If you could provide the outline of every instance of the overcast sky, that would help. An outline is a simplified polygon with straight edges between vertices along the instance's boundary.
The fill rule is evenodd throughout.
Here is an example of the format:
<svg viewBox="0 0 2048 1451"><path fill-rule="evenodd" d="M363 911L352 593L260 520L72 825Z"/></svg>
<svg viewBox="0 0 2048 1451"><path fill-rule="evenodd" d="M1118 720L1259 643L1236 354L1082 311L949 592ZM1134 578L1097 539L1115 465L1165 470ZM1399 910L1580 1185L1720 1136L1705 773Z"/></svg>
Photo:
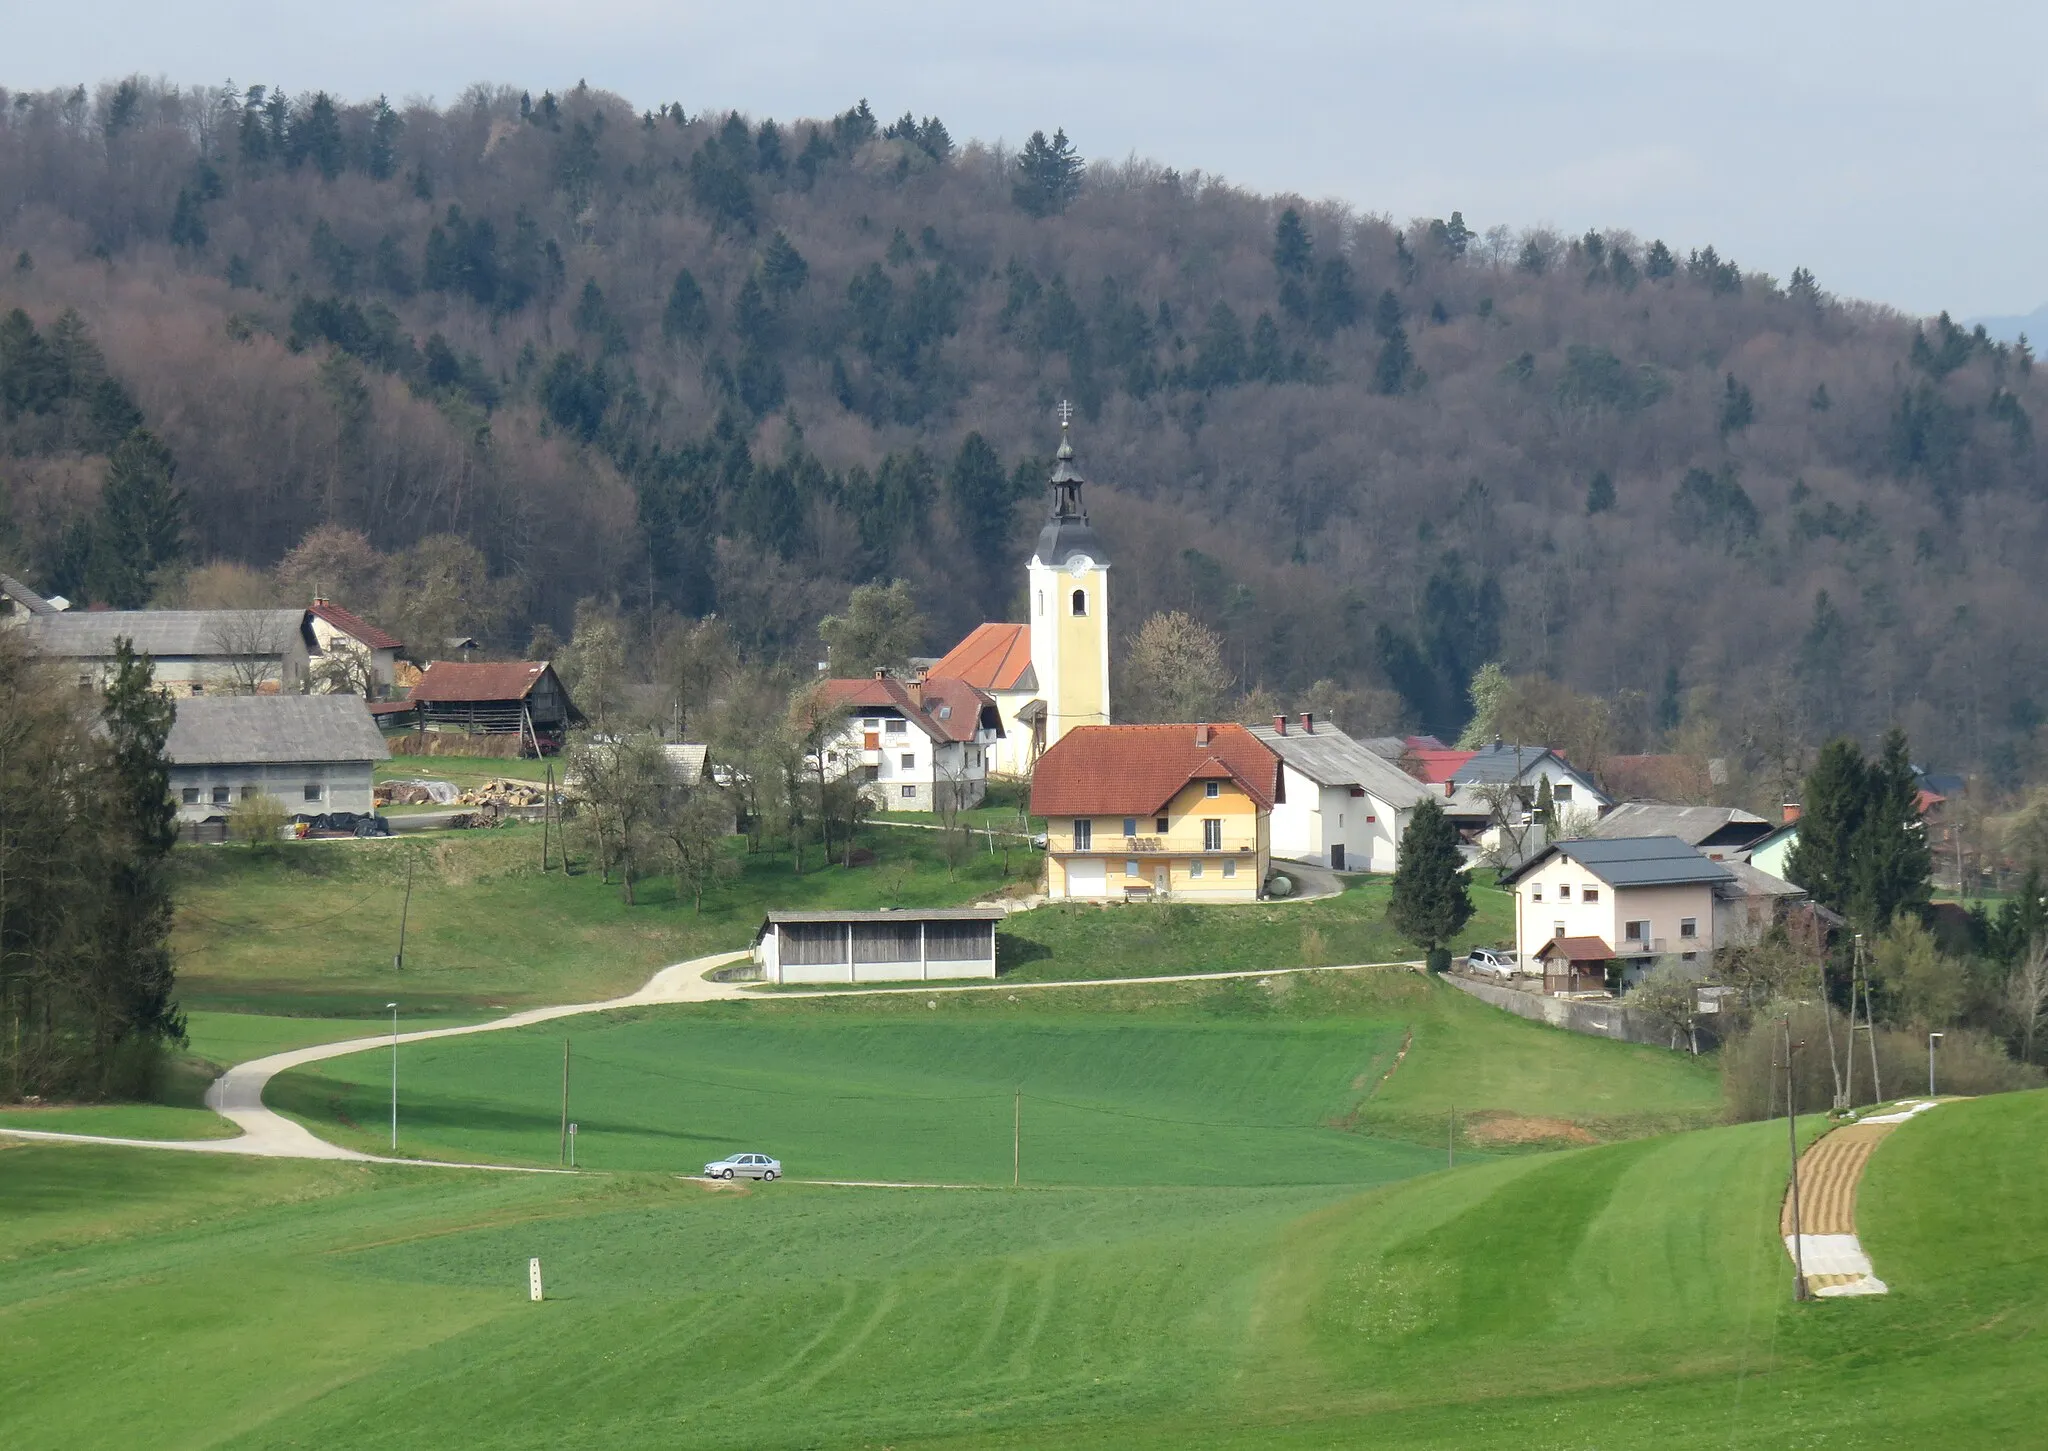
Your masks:
<svg viewBox="0 0 2048 1451"><path fill-rule="evenodd" d="M220 82L450 100L473 80L561 90L582 78L634 101L786 117L831 114L865 95L879 115L938 114L957 138L1008 139L1062 125L1088 157L1139 155L1262 190L1335 198L1401 219L1461 209L1472 226L1626 227L1683 248L1711 242L1745 266L1784 278L1798 264L1813 268L1825 288L1918 312L2021 313L2048 299L2048 197L2038 159L2048 100L2048 8L1969 1L1834 0L1509 4L1464 0L1328 3L1126 0L1119 5L701 4L686 0L192 0L74 0L64 6L0 0L0 84L26 90L141 72L184 83Z"/></svg>

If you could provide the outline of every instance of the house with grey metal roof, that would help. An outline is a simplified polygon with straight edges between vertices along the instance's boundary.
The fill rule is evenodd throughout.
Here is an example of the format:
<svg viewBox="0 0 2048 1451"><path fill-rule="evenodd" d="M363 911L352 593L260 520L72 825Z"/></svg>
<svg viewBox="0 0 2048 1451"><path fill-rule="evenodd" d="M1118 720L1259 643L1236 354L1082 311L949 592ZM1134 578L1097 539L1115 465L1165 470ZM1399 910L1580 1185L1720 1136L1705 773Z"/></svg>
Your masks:
<svg viewBox="0 0 2048 1451"><path fill-rule="evenodd" d="M1733 872L1675 836L1616 837L1558 840L1503 877L1502 882L1514 892L1518 951L1524 963L1534 963L1552 939L1573 939L1573 961L1587 960L1587 942L1599 942L1626 982L1641 976L1658 958L1670 956L1689 963L1708 963L1716 946L1716 892L1736 882Z"/></svg>
<svg viewBox="0 0 2048 1451"><path fill-rule="evenodd" d="M1485 795L1487 787L1519 786L1531 806L1535 804L1545 780L1550 784L1553 802L1561 811L1580 810L1603 811L1611 802L1589 772L1579 770L1555 750L1542 746L1511 744L1497 740L1477 750L1453 770L1447 783L1446 813L1453 816L1486 815Z"/></svg>
<svg viewBox="0 0 2048 1451"><path fill-rule="evenodd" d="M1670 836L1683 840L1714 860L1733 859L1773 830L1768 820L1738 808L1715 806L1684 806L1645 801L1619 803L1593 826L1587 835L1603 838Z"/></svg>
<svg viewBox="0 0 2048 1451"><path fill-rule="evenodd" d="M1251 733L1280 757L1285 775L1284 798L1276 801L1270 819L1271 855L1346 870L1392 872L1397 866L1399 845L1413 809L1430 790L1380 753L1331 724L1317 721L1312 712L1295 717L1275 716L1272 726L1251 726Z"/></svg>
<svg viewBox="0 0 2048 1451"><path fill-rule="evenodd" d="M770 912L757 930L752 951L766 981L773 983L846 983L996 977L995 926L1006 913L994 908L925 909Z"/></svg>
<svg viewBox="0 0 2048 1451"><path fill-rule="evenodd" d="M77 672L80 687L101 685L113 661L117 641L124 638L154 662L156 682L175 696L299 691L305 687L311 660L320 650L304 609L77 611L32 614L19 622L20 636L45 657Z"/></svg>
<svg viewBox="0 0 2048 1451"><path fill-rule="evenodd" d="M374 765L389 758L389 751L364 699L353 694L206 696L176 700L176 715L166 744L172 794L182 821L202 821L226 816L235 804L261 796L276 797L288 814L312 816L341 811L371 814Z"/></svg>

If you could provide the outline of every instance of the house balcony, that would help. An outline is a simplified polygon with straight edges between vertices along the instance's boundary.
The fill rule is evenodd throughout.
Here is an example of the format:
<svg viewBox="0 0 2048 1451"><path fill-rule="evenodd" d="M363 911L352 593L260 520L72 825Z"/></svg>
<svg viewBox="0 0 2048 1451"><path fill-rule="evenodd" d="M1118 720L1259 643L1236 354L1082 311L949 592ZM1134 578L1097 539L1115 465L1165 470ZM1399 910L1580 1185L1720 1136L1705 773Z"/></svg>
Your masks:
<svg viewBox="0 0 2048 1451"><path fill-rule="evenodd" d="M882 760L882 752L875 748L864 748L861 752L861 764L865 766L878 767Z"/></svg>
<svg viewBox="0 0 2048 1451"><path fill-rule="evenodd" d="M1211 848L1173 844L1165 838L1157 836L1127 836L1122 838L1124 855L1132 856L1163 855L1181 857L1219 858L1228 856L1253 854L1255 847L1251 844Z"/></svg>
<svg viewBox="0 0 2048 1451"><path fill-rule="evenodd" d="M1623 941L1618 957L1632 957L1664 954L1667 950L1666 939L1629 938ZM1685 950L1692 950L1691 945Z"/></svg>

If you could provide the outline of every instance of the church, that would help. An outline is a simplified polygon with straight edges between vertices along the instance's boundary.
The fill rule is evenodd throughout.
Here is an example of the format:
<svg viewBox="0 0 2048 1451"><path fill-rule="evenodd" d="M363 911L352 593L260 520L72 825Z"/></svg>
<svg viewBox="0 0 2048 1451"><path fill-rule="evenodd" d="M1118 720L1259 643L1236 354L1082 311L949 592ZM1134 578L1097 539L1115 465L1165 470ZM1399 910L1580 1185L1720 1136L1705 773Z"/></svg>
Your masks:
<svg viewBox="0 0 2048 1451"><path fill-rule="evenodd" d="M990 774L1012 777L1028 776L1040 754L1075 727L1110 723L1109 648L1109 559L1101 540L1091 527L1082 495L1085 479L1076 465L1065 408L1060 443L1050 480L1051 510L1026 567L1028 623L982 623L926 671L926 680L958 679L986 694L995 704L1002 731L991 747Z"/></svg>

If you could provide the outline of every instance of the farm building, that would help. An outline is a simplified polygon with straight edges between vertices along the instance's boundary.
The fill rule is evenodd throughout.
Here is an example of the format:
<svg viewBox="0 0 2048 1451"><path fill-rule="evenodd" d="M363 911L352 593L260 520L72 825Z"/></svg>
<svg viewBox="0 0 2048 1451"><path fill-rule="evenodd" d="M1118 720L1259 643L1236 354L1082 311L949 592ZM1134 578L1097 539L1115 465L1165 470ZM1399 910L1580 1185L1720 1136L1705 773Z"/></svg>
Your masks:
<svg viewBox="0 0 2048 1451"><path fill-rule="evenodd" d="M291 693L303 690L318 647L303 609L256 610L158 610L28 613L16 625L30 646L59 666L74 669L81 689L101 686L110 671L118 640L128 639L136 652L153 658L155 682L175 697L221 694Z"/></svg>
<svg viewBox="0 0 2048 1451"><path fill-rule="evenodd" d="M1005 915L998 909L952 908L867 911L798 911L769 913L754 939L754 958L769 983L844 983L996 977L995 925Z"/></svg>
<svg viewBox="0 0 2048 1451"><path fill-rule="evenodd" d="M179 698L165 750L171 763L170 788L181 821L194 822L225 817L235 804L261 796L275 797L289 814L317 815L338 812L373 813L372 788L375 763L388 759L388 750L362 697L350 695L284 696L279 695Z"/></svg>
<svg viewBox="0 0 2048 1451"><path fill-rule="evenodd" d="M558 751L568 728L584 721L548 661L478 663L438 661L429 664L412 687L404 710L380 711L380 722L387 729L410 725L420 730L474 734L517 734L534 754Z"/></svg>

